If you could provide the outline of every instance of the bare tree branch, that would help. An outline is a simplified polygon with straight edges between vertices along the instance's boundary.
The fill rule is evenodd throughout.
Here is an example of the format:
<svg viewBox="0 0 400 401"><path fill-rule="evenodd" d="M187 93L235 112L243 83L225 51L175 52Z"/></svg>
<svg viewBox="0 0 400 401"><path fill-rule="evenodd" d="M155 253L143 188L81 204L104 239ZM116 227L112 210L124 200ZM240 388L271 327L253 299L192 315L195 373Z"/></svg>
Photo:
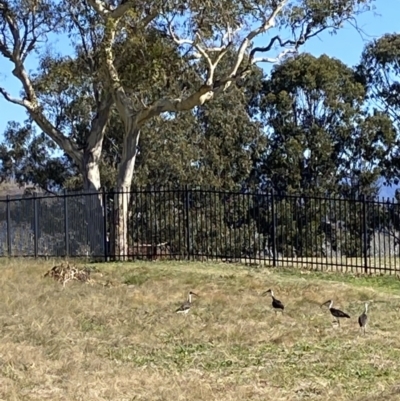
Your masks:
<svg viewBox="0 0 400 401"><path fill-rule="evenodd" d="M145 123L148 120L165 112L178 112L190 110L197 106L201 105L210 100L214 96L213 87L207 85L203 85L199 90L190 95L184 99L161 99L157 101L153 104L145 109L138 112L136 118L136 123L139 127Z"/></svg>
<svg viewBox="0 0 400 401"><path fill-rule="evenodd" d="M263 57L253 58L251 61L252 64L263 63L261 62L270 63L277 63L285 58L288 54L296 55L298 54L298 50L296 48L292 49L285 49L275 57Z"/></svg>
<svg viewBox="0 0 400 401"><path fill-rule="evenodd" d="M96 147L100 147L99 152L98 151L100 157L101 151L102 141L109 118L110 114L113 104L113 98L110 93L106 93L97 105L97 112L95 117L92 122L90 131L89 135L87 139L87 147L94 151Z"/></svg>
<svg viewBox="0 0 400 401"><path fill-rule="evenodd" d="M27 107L26 106L23 99L20 99L12 97L4 88L0 87L0 92L7 101L11 103L19 105L23 107Z"/></svg>
<svg viewBox="0 0 400 401"><path fill-rule="evenodd" d="M260 61L257 60L263 60L263 58L259 59L255 58L255 54L259 52L267 52L271 50L276 41L279 43L280 47L284 48L288 46L292 46L292 49L286 49L282 52L288 51L290 53L296 54L298 52L298 48L311 38L316 36L323 31L330 27L324 27L312 32L311 25L308 25L305 31L298 40L293 40L291 39L284 41L278 36L274 36L270 41L268 45L264 47L257 47L252 49L249 56L249 61L252 65ZM278 54L277 60L281 59L283 57Z"/></svg>
<svg viewBox="0 0 400 401"><path fill-rule="evenodd" d="M240 43L235 61L229 73L214 83L214 76L216 68L226 54L233 43L233 36L240 28L236 29L234 33L228 24L225 34L221 37L221 46L203 47L200 43L201 37L198 31L196 32L193 40L179 38L172 29L172 20L168 20L168 32L172 40L178 45L187 45L198 51L198 57L204 59L207 63L208 67L205 85L213 87L214 92L220 92L225 90L230 86L232 82L244 77L249 73L251 64L257 62L274 62L278 61L290 53L295 53L295 50L284 50L277 58L259 58L254 61L254 55L256 51L261 51L262 48L257 48L257 50L251 53L251 57L250 61L242 71L238 72L243 63L245 56L254 38L267 31L271 28L275 26L275 19L287 4L288 0L277 1L274 7L258 27L250 31ZM283 41L277 36L264 51L270 50L276 40ZM209 53L219 53L213 62ZM224 39L228 39L227 43L223 45Z"/></svg>
<svg viewBox="0 0 400 401"><path fill-rule="evenodd" d="M239 48L237 57L236 62L229 75L231 77L235 77L242 63L247 50L250 46L253 39L257 36L268 31L270 28L275 26L275 19L284 7L288 0L282 0L277 2L274 8L271 13L263 22L260 26L250 32L244 39L241 44Z"/></svg>
<svg viewBox="0 0 400 401"><path fill-rule="evenodd" d="M220 49L220 54L215 62L213 63L208 53L209 49L205 49L200 45L199 41L201 38L200 33L196 32L194 40L185 39L181 39L174 33L172 25L172 19L168 23L168 31L171 37L175 43L179 46L187 44L197 50L200 55L204 58L207 63L208 67L207 72L206 85L211 86L213 82L215 69L222 58L226 54L226 50L227 46ZM215 49L212 50L215 51Z"/></svg>
<svg viewBox="0 0 400 401"><path fill-rule="evenodd" d="M44 115L40 108L40 107L34 105L31 101L24 99L20 99L12 97L4 88L0 88L0 92L5 99L10 102L21 106L25 108L34 120L43 131L47 133L52 140L61 148L67 152L74 160L77 164L81 163L82 157L81 153L77 149L74 143L68 138L63 135L60 131L56 129Z"/></svg>

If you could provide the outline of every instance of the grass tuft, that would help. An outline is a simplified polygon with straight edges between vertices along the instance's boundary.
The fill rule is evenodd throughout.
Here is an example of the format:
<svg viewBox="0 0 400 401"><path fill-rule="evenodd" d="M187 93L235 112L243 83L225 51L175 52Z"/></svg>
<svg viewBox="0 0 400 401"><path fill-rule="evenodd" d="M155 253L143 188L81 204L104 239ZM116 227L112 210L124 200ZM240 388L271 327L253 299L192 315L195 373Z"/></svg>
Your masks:
<svg viewBox="0 0 400 401"><path fill-rule="evenodd" d="M60 283L42 276L52 266L49 262L3 261L0 278L0 399L11 400L187 400L317 400L354 401L400 400L400 381L398 335L400 328L400 281L393 277L376 276L370 277L292 270L249 269L236 265L179 262L115 264L96 265L100 273L93 273L94 283L68 282L64 288ZM333 324L328 309L319 306L328 299L334 299L334 305L350 314L351 318L342 322L340 328ZM370 322L365 336L360 335L357 322L366 300L370 302ZM187 316L173 313L191 290L199 294ZM270 287L285 306L284 315L273 313L270 297L260 295Z"/></svg>

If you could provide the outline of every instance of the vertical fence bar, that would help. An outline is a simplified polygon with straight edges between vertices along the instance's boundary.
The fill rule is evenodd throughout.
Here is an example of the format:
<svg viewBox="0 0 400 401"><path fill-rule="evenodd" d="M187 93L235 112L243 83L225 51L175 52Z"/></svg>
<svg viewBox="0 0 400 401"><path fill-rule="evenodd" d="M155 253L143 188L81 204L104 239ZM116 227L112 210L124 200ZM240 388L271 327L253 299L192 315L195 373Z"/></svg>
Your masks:
<svg viewBox="0 0 400 401"><path fill-rule="evenodd" d="M116 256L120 262L121 261L123 260L122 250L120 246L122 241L120 237L123 229L120 224L121 222L121 215L124 211L122 209L123 205L121 201L121 192L123 189L123 187L118 185L116 195L117 193L116 212L117 210L116 219L116 239L117 237L116 245Z"/></svg>
<svg viewBox="0 0 400 401"><path fill-rule="evenodd" d="M395 247L395 238L393 234L388 236L388 255L385 251L385 255L389 262L389 266L387 267L385 263L385 265L383 271L387 271L391 272L393 268L392 265L392 251ZM397 215L397 209L395 205L395 200L394 198L388 199L389 205L390 215L393 216ZM395 263L395 258L393 262Z"/></svg>
<svg viewBox="0 0 400 401"><path fill-rule="evenodd" d="M34 194L33 192L34 210L34 257L37 258L38 256L38 245L39 225L38 206L38 200L36 192Z"/></svg>
<svg viewBox="0 0 400 401"><path fill-rule="evenodd" d="M374 199L373 203L371 203L372 211L372 225L373 223L372 230L373 234L372 243L372 255L373 257L374 273L375 271L377 254L376 249L376 234L377 232L379 236L380 235L379 230L376 230L376 212L375 214L377 202L376 204L377 199ZM378 252L378 258L380 264L380 256ZM371 267L371 273L372 271L372 265ZM379 202L379 197L378 200Z"/></svg>
<svg viewBox="0 0 400 401"><path fill-rule="evenodd" d="M392 236L392 241L393 245L392 246L392 250L389 256L389 260L392 260L392 252L393 254L393 260L394 266L390 268L390 274L392 274L396 272L397 270L397 263L398 259L396 256L396 242L397 244L396 237L394 236ZM392 197L392 202L395 215L398 216L399 216L399 205L397 201L395 204L395 199L393 198ZM386 269L383 270L386 271Z"/></svg>
<svg viewBox="0 0 400 401"><path fill-rule="evenodd" d="M107 196L104 186L102 189L102 198L103 218L103 237L104 257L104 262L108 261L108 251L107 230Z"/></svg>
<svg viewBox="0 0 400 401"><path fill-rule="evenodd" d="M189 205L189 189L188 185L185 185L185 210L186 236L187 257L188 260L190 260L191 248L190 227Z"/></svg>
<svg viewBox="0 0 400 401"><path fill-rule="evenodd" d="M155 256L157 255L153 253L158 251L157 246L160 241L158 239L160 235L159 230L160 225L159 214L159 209L161 206L159 202L160 200L160 187L155 187L153 188L154 192L153 198L154 210L154 215L153 222L152 226L154 227L153 232L151 244L152 250L152 261Z"/></svg>
<svg viewBox="0 0 400 401"><path fill-rule="evenodd" d="M128 239L127 232L128 228L127 224L128 222L125 216L128 216L127 209L128 208L127 201L127 187L123 186L121 188L122 203L121 201L122 208L121 210L122 216L121 214L120 222L122 222L123 226L122 231L123 235L121 240L120 241L121 244L123 248L123 261L127 261L128 257Z"/></svg>
<svg viewBox="0 0 400 401"><path fill-rule="evenodd" d="M6 197L6 207L7 231L7 242L8 256L10 257L12 254L12 247L11 228L11 207L10 203L11 203L9 194Z"/></svg>
<svg viewBox="0 0 400 401"><path fill-rule="evenodd" d="M63 194L64 200L64 226L65 246L65 257L69 258L70 253L69 242L69 229L68 210L68 205L67 190L64 190Z"/></svg>
<svg viewBox="0 0 400 401"><path fill-rule="evenodd" d="M144 224L145 218L147 222L148 207L147 198L147 192L143 189L139 189L141 190L136 191L140 196L140 227L138 227L136 239L136 255L143 259L142 251L143 247L138 245L140 244L147 243L147 229Z"/></svg>
<svg viewBox="0 0 400 401"><path fill-rule="evenodd" d="M208 198L208 191L204 190L200 186L199 192L200 214L200 223L201 227L200 228L201 232L200 247L200 260L203 261L207 258L209 258L208 254L208 250L206 242L207 235L206 220L206 210Z"/></svg>
<svg viewBox="0 0 400 401"><path fill-rule="evenodd" d="M340 233L341 239L343 235L344 228L342 225L343 220L343 216L344 214L345 221L351 221L349 217L348 209L352 210L351 209L351 199L345 199L343 200L339 200L340 209L339 210L339 221L341 222ZM346 232L344 234L344 249L346 250L346 254L344 255L341 251L340 256L340 271L343 272L343 256L346 256L345 257L345 262L347 265L348 247L348 236ZM342 205L343 207L343 213L342 215Z"/></svg>
<svg viewBox="0 0 400 401"><path fill-rule="evenodd" d="M367 246L367 225L366 204L366 200L364 195L363 194L360 196L362 203L362 215L363 235L363 248L364 268L364 272L368 274L368 267Z"/></svg>
<svg viewBox="0 0 400 401"><path fill-rule="evenodd" d="M112 240L111 248L112 260L116 260L117 249L116 232L117 219L118 199L118 192L116 192L116 188L113 188L111 194L113 202L112 203L111 215L112 223L111 242Z"/></svg>
<svg viewBox="0 0 400 401"><path fill-rule="evenodd" d="M277 263L276 246L276 222L275 201L274 192L272 188L271 191L271 199L272 229L272 247L273 263L273 267L276 267Z"/></svg>
<svg viewBox="0 0 400 401"><path fill-rule="evenodd" d="M382 198L382 203L378 203L377 220L377 226L379 230L374 230L374 232L378 232L378 248L379 258L378 262L379 264L378 268L382 266L381 260L382 258L381 233L381 229L382 225L381 220L382 217L381 214L385 213L385 209L384 198ZM377 266L375 261L374 268L374 273L376 273ZM385 259L383 256L383 262L385 266Z"/></svg>
<svg viewBox="0 0 400 401"><path fill-rule="evenodd" d="M117 186L117 201L116 205L117 209L116 235L117 240L116 251L117 249L116 254L119 261L124 261L123 252L123 248L122 250L121 245L123 240L121 237L121 233L123 236L123 226L121 225L123 210L123 186Z"/></svg>
<svg viewBox="0 0 400 401"><path fill-rule="evenodd" d="M198 215L199 217L199 207L201 211L201 204L200 199L202 199L200 194L200 190L196 187L192 193L193 194L194 192L194 211L193 209L194 217L194 224L191 225L195 227L194 230L197 234L196 238L193 236L192 251L195 261L199 256L199 252L201 248L201 241L200 239L202 235L202 227L199 224ZM200 236L198 235L199 231L201 233Z"/></svg>
<svg viewBox="0 0 400 401"><path fill-rule="evenodd" d="M227 221L227 226L229 230L229 256L230 258L235 260L235 253L233 252L232 241L232 232L234 229L234 224L232 220L234 220L235 206L235 195L229 192L228 199L229 200L227 209L228 209L226 216L225 214Z"/></svg>

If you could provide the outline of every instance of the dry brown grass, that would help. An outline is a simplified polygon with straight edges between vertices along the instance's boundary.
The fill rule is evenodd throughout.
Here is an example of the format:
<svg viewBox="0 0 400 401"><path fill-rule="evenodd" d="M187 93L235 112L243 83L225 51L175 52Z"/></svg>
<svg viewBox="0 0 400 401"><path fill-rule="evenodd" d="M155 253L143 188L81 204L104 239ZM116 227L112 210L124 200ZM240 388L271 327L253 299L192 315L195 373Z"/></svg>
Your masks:
<svg viewBox="0 0 400 401"><path fill-rule="evenodd" d="M104 273L100 280L131 285L107 286L86 284L75 281L63 285L43 276L52 263L25 261L2 261L0 280L0 400L94 400L203 400L364 400L399 400L400 396L398 361L400 357L399 330L400 282L393 278L360 278L336 275L247 269L236 265L199 263L148 263L95 265ZM352 319L344 321L341 328L332 325L332 319L327 309L320 309L319 304L333 297L336 305L352 315ZM362 312L364 300L371 300L370 327L365 337L359 335L356 317ZM270 286L286 306L286 314L276 316L271 310L269 298L259 296ZM173 313L191 289L200 295L187 317Z"/></svg>

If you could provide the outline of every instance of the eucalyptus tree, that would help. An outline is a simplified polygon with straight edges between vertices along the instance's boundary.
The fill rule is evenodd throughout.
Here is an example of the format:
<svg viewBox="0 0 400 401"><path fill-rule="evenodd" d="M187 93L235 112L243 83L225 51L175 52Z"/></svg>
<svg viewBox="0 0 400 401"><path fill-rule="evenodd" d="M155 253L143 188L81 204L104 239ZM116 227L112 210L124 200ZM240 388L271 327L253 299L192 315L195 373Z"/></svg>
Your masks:
<svg viewBox="0 0 400 401"><path fill-rule="evenodd" d="M228 0L215 3L205 0L187 2L167 1L104 1L0 0L0 54L11 62L13 76L21 83L22 93L21 97L13 96L0 86L0 92L6 100L23 107L31 118L72 160L82 172L86 188L99 189L101 184L99 167L105 131L113 104L124 125L122 153L117 176L118 186L127 188L131 186L138 149L140 133L145 124L164 113L176 113L192 110L203 105L247 76L252 70L252 65L264 62L276 62L291 54L296 54L304 43L324 30L336 31L360 12L370 7L372 0L315 1L311 0ZM85 71L87 107L91 108L90 128L85 136L84 144L79 144L72 129L63 129L63 125L37 94L33 75L28 72L25 61L34 52L39 55L41 71L45 69L49 49L47 40L57 35L68 36L76 54L81 55L78 75L68 74L63 77L65 89L62 93L66 107L70 102L71 81L82 79ZM131 80L126 81L121 78L121 69L129 66L124 60L124 53L119 45L130 40L143 66L131 69ZM130 200L122 196L118 211L117 232L118 253L126 254L127 246L126 236L127 210L121 206ZM187 68L197 73L178 95L168 90L168 81L178 81ZM148 47L149 39L155 35L163 45L167 40L169 46ZM254 40L275 31L266 41L265 46L254 47ZM223 59L229 59L231 65L222 74L218 67ZM164 80L165 84L161 92L154 91L152 84ZM171 54L180 54L177 58L168 59ZM171 47L180 51L173 53L169 51ZM266 52L269 56L258 56Z"/></svg>
<svg viewBox="0 0 400 401"><path fill-rule="evenodd" d="M367 89L356 72L339 60L323 55L318 58L306 53L274 67L270 79L265 80L258 101L261 111L261 116L269 127L267 134L270 145L265 151L257 173L278 192L286 193L323 194L332 194L349 197L361 192L367 195L372 195L376 189L377 180L386 174L383 164L393 156L393 147L396 142L395 130L391 121L385 113L369 110L367 102Z"/></svg>
<svg viewBox="0 0 400 401"><path fill-rule="evenodd" d="M386 178L388 182L394 182L397 186L400 181L399 177L400 173L400 77L400 34L394 33L390 34L388 33L377 39L372 41L365 46L358 69L359 78L366 84L370 101L371 107L375 109L377 113L382 112L390 117L397 130L397 139L396 143L393 147L393 152L395 156L384 161L384 165L386 172Z"/></svg>
<svg viewBox="0 0 400 401"><path fill-rule="evenodd" d="M364 79L368 87L370 97L374 102L374 106L382 109L390 115L393 120L399 123L400 117L400 34L395 33L391 34L387 33L378 39L372 41L365 46L358 69L361 79Z"/></svg>

